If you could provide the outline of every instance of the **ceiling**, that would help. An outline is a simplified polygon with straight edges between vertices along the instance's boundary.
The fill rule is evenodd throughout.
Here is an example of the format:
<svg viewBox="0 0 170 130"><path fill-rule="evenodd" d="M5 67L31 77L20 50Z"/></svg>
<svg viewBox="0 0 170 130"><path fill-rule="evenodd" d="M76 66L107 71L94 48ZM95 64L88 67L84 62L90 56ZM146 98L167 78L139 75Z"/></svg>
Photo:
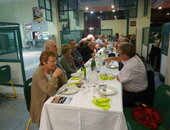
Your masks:
<svg viewBox="0 0 170 130"><path fill-rule="evenodd" d="M81 9L87 12L93 11L94 12L101 12L99 11L106 12L110 12L114 9L115 10L124 10L125 8L125 6L131 8L132 6L132 8L137 5L137 0L78 0L78 2L80 6ZM170 8L170 0L152 0L152 4L153 8L158 8L156 7L162 6L162 8ZM84 9L87 7L89 8L88 11ZM113 8L111 8L112 5L116 6Z"/></svg>
<svg viewBox="0 0 170 130"><path fill-rule="evenodd" d="M153 8L158 8L160 6L163 8L170 8L170 0L152 0L152 4Z"/></svg>
<svg viewBox="0 0 170 130"><path fill-rule="evenodd" d="M114 9L115 10L123 10L125 9L125 5L129 7L133 7L136 6L137 2L137 0L78 0L79 4L81 8L81 9L85 10L86 7L90 8L88 10L88 11L86 9L86 12L89 12L91 11L96 12L101 12L99 11L106 12L110 12ZM113 5L114 5L114 8L110 7Z"/></svg>

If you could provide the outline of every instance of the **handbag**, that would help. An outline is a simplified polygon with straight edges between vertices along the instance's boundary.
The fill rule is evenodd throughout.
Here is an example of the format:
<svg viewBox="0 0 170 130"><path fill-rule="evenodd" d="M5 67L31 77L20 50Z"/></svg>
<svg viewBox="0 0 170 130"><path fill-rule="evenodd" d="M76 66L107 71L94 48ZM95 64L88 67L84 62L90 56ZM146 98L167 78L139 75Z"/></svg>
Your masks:
<svg viewBox="0 0 170 130"><path fill-rule="evenodd" d="M138 106L132 109L132 114L135 119L141 124L144 126L153 130L157 130L158 126L160 125L162 121L160 113L155 109L154 108L150 108L145 105L141 105L139 106Z"/></svg>

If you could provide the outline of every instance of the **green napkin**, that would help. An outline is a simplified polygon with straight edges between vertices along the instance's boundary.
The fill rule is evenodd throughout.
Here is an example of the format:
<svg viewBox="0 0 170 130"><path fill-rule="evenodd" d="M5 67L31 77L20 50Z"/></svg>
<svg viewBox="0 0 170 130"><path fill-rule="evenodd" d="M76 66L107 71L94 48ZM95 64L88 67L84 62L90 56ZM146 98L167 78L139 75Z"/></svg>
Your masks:
<svg viewBox="0 0 170 130"><path fill-rule="evenodd" d="M110 103L111 100L108 98L96 98L92 100L92 103L94 103L94 105L100 108L105 110L109 110L111 108Z"/></svg>
<svg viewBox="0 0 170 130"><path fill-rule="evenodd" d="M71 80L80 80L82 78L80 77L72 77Z"/></svg>
<svg viewBox="0 0 170 130"><path fill-rule="evenodd" d="M115 76L106 76L105 74L101 74L100 77L101 80L111 80L115 79Z"/></svg>
<svg viewBox="0 0 170 130"><path fill-rule="evenodd" d="M80 84L80 82L74 82L66 85L68 85L68 86Z"/></svg>

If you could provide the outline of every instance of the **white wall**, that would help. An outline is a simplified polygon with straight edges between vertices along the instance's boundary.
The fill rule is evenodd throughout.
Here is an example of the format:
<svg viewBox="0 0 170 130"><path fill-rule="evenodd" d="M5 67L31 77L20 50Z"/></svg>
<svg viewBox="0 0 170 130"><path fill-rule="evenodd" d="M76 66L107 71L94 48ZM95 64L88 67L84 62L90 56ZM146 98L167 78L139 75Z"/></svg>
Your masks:
<svg viewBox="0 0 170 130"><path fill-rule="evenodd" d="M136 26L130 26L130 21L136 21L136 18L130 18L129 21L129 34L136 34Z"/></svg>
<svg viewBox="0 0 170 130"><path fill-rule="evenodd" d="M126 20L102 20L101 23L101 29L112 29L113 31L113 36L115 33L119 33L119 35L126 35Z"/></svg>
<svg viewBox="0 0 170 130"><path fill-rule="evenodd" d="M32 7L38 7L38 0L29 0L30 1L10 2L10 3L3 3L3 4L0 4L0 22L12 22L12 23L19 23L20 24L20 29L21 29L22 42L24 47L25 46L25 24L31 23L34 24L34 21L33 21L33 11L32 11ZM59 30L61 27L58 26L61 26L61 24L59 24L59 20L58 21L57 2L55 0L52 0L52 17L53 17L53 22L44 22L47 23L45 25L43 24L43 28L42 27L40 27L40 30L43 29L43 31L49 31L49 33L50 35L55 35L56 38L59 44L60 43ZM41 23L36 23L36 24L40 24L36 26L41 26ZM45 13L44 13L44 17L45 17ZM45 28L46 30L44 30L43 28ZM44 27L44 26L47 26L47 27ZM36 30L39 31L39 30Z"/></svg>
<svg viewBox="0 0 170 130"><path fill-rule="evenodd" d="M145 27L150 27L150 23L151 9L151 4L152 6L151 2L153 1L149 0L148 0L149 4L148 5L148 15L145 17L143 17L144 7L144 0L138 0L138 16L136 22L137 32L136 43L136 47L137 53L141 54L142 38L142 29Z"/></svg>

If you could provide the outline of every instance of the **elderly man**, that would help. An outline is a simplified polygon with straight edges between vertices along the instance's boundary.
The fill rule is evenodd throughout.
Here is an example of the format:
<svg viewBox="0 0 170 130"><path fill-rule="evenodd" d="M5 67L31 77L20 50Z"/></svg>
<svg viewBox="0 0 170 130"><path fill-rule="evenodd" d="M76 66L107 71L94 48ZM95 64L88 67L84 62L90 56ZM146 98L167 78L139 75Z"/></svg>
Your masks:
<svg viewBox="0 0 170 130"><path fill-rule="evenodd" d="M95 44L96 46L95 42L93 42L91 41L88 45L88 46L83 47L81 51L81 54L83 58L83 61L86 62L93 56L91 56L95 51Z"/></svg>
<svg viewBox="0 0 170 130"><path fill-rule="evenodd" d="M117 79L122 83L123 87L123 106L125 107L129 107L133 106L134 103L137 102L143 101L146 95L145 90L146 90L148 85L146 68L145 68L144 64L140 58L140 57L136 55L136 53L135 49L131 44L127 43L120 45L119 50L120 57L110 57L104 60L107 62L110 62L111 60L122 61L124 66L121 70L117 76Z"/></svg>
<svg viewBox="0 0 170 130"><path fill-rule="evenodd" d="M77 50L81 53L81 49L86 46L86 43L88 43L92 41L95 41L95 39L93 35L92 34L88 34L87 37L84 38L80 40L77 46Z"/></svg>
<svg viewBox="0 0 170 130"><path fill-rule="evenodd" d="M75 40L69 40L68 44L69 44L72 50L72 53L71 54L73 57L77 68L80 68L81 67L81 63L83 59L81 55L77 49L76 48L76 44Z"/></svg>
<svg viewBox="0 0 170 130"><path fill-rule="evenodd" d="M45 50L50 51L52 51L56 54L57 66L58 67L63 70L64 74L67 75L67 72L66 71L61 64L58 59L58 49L57 45L54 41L50 40L48 40L44 45Z"/></svg>

